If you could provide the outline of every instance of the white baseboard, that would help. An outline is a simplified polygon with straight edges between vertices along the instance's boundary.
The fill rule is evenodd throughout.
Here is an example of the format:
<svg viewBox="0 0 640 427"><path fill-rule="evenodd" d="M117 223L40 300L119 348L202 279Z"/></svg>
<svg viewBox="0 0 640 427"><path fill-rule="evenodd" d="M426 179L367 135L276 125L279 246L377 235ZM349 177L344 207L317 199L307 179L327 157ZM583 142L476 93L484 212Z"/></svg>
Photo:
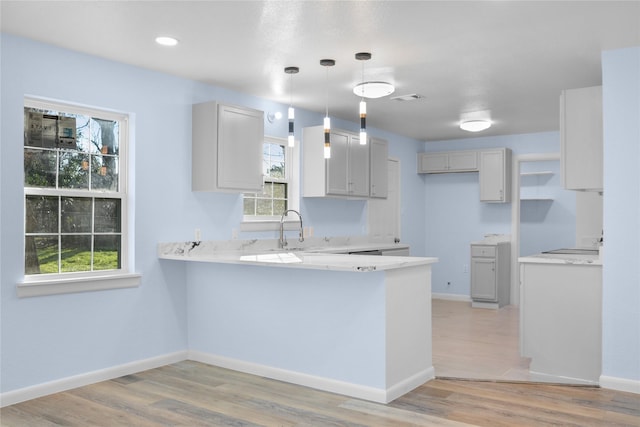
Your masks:
<svg viewBox="0 0 640 427"><path fill-rule="evenodd" d="M579 385L596 386L600 385L594 379L594 381L576 378L555 375L537 372L535 371L530 371L530 380L536 382L540 382L560 384Z"/></svg>
<svg viewBox="0 0 640 427"><path fill-rule="evenodd" d="M196 361L233 370L274 379L316 389L380 403L387 403L435 377L435 371L432 367L387 389L375 388L307 374L268 366L212 354L196 351L189 351L189 360Z"/></svg>
<svg viewBox="0 0 640 427"><path fill-rule="evenodd" d="M432 293L432 299L447 300L455 301L470 302L472 301L470 297L471 296L465 295L456 294L440 293Z"/></svg>
<svg viewBox="0 0 640 427"><path fill-rule="evenodd" d="M613 377L601 375L599 379L600 386L603 388L610 389L618 391L629 392L633 393L640 394L640 380L632 380L623 378Z"/></svg>
<svg viewBox="0 0 640 427"><path fill-rule="evenodd" d="M7 392L0 394L0 407L4 407L10 405L52 394L124 376L182 361L187 359L187 352L186 350L132 362L116 366L72 376Z"/></svg>

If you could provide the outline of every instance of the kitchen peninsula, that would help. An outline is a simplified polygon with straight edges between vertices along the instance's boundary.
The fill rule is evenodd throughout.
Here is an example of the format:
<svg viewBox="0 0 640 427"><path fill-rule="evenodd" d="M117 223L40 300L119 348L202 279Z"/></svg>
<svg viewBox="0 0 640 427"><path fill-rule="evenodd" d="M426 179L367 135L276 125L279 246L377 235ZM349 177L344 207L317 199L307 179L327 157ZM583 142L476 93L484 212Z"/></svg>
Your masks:
<svg viewBox="0 0 640 427"><path fill-rule="evenodd" d="M189 359L368 400L387 403L434 377L431 342L431 266L438 259L420 257L357 255L347 254L374 248L391 250L402 246L395 243L364 244L360 242L334 242L318 239L301 246L277 249L277 241L261 240L213 242L160 243L157 256L162 260L185 261L186 300Z"/></svg>

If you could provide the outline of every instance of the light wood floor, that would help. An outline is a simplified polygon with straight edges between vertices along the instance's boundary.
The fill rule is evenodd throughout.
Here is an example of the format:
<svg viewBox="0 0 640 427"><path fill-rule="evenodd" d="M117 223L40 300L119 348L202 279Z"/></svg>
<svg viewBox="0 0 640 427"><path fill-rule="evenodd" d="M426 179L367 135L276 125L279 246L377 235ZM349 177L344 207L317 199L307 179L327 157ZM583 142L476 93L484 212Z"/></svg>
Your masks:
<svg viewBox="0 0 640 427"><path fill-rule="evenodd" d="M169 426L384 426L402 427L408 426L640 426L640 395L587 387L452 380L432 380L388 405L373 403L189 361L171 365L9 406L0 410L0 425L8 427L89 426L137 426L146 427Z"/></svg>
<svg viewBox="0 0 640 427"><path fill-rule="evenodd" d="M469 302L433 299L432 306L433 362L437 377L523 381L529 381L529 359L519 357L519 308L511 305L503 307L498 310L477 308L471 308Z"/></svg>

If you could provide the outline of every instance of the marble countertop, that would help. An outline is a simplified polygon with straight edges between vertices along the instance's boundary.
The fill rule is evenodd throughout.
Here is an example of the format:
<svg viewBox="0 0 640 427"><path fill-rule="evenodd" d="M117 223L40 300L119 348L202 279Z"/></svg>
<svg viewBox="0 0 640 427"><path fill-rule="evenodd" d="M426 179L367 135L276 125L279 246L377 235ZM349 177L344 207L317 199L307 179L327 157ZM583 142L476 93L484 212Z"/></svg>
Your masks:
<svg viewBox="0 0 640 427"><path fill-rule="evenodd" d="M406 249L409 245L391 242L373 242L358 238L310 238L301 243L296 240L290 240L286 248L278 249L276 239L217 241L158 243L158 257L162 259L186 261L240 264L292 268L303 268L321 270L367 272L394 269L435 263L439 259L430 257L380 256L372 255L348 255L349 252L392 249Z"/></svg>
<svg viewBox="0 0 640 427"><path fill-rule="evenodd" d="M602 266L602 261L598 255L584 254L554 254L542 253L523 257L519 257L518 260L521 263L535 263L558 264L581 265L585 265Z"/></svg>

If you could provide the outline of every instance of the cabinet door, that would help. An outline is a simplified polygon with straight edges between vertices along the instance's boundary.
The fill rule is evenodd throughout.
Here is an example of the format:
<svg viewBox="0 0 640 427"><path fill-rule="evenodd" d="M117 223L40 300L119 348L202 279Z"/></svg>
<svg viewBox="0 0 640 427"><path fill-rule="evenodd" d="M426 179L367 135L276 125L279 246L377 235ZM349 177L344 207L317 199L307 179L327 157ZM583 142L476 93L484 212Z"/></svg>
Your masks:
<svg viewBox="0 0 640 427"><path fill-rule="evenodd" d="M227 190L248 191L260 191L262 186L262 148L264 137L263 113L259 111L218 104L218 129L217 133L218 145L218 165L217 183L219 188Z"/></svg>
<svg viewBox="0 0 640 427"><path fill-rule="evenodd" d="M386 198L388 194L388 141L372 138L370 142L370 197L381 198Z"/></svg>
<svg viewBox="0 0 640 427"><path fill-rule="evenodd" d="M349 176L348 172L349 168L348 147L349 149L349 135L332 131L331 136L331 158L325 160L326 168L326 194L337 195L349 195Z"/></svg>
<svg viewBox="0 0 640 427"><path fill-rule="evenodd" d="M507 149L480 151L480 171L479 175L480 187L480 201L485 202L506 202L510 201L511 163L510 151Z"/></svg>
<svg viewBox="0 0 640 427"><path fill-rule="evenodd" d="M418 173L427 173L446 172L448 168L448 153L420 153L419 158Z"/></svg>
<svg viewBox="0 0 640 427"><path fill-rule="evenodd" d="M471 296L473 300L493 301L497 301L497 294L495 264L495 259L489 258L471 258Z"/></svg>
<svg viewBox="0 0 640 427"><path fill-rule="evenodd" d="M478 157L476 151L462 151L460 152L449 152L448 159L448 168L450 172L474 171L478 171Z"/></svg>
<svg viewBox="0 0 640 427"><path fill-rule="evenodd" d="M349 152L348 156L349 162L348 174L349 180L349 186L348 188L350 196L357 196L368 197L370 184L369 183L369 152L370 148L368 144L361 145L358 137L352 136L349 141Z"/></svg>
<svg viewBox="0 0 640 427"><path fill-rule="evenodd" d="M602 100L602 86L568 90L562 92L560 109L561 115L561 145L564 187L569 190L584 190L601 191L603 187L603 123Z"/></svg>

